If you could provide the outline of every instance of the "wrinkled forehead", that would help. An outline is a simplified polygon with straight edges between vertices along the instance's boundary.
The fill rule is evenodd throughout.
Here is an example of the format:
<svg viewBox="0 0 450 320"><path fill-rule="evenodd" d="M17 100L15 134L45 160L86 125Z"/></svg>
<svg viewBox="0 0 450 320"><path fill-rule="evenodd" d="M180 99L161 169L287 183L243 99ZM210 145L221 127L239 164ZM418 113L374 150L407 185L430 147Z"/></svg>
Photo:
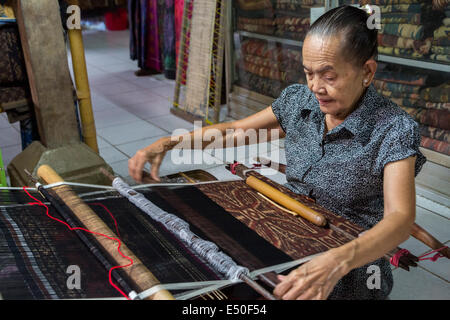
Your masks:
<svg viewBox="0 0 450 320"><path fill-rule="evenodd" d="M322 68L327 64L335 69L338 69L343 66L347 62L343 52L343 40L341 36L321 36L312 34L306 37L304 41L302 50L303 60L303 65L312 71L318 68Z"/></svg>

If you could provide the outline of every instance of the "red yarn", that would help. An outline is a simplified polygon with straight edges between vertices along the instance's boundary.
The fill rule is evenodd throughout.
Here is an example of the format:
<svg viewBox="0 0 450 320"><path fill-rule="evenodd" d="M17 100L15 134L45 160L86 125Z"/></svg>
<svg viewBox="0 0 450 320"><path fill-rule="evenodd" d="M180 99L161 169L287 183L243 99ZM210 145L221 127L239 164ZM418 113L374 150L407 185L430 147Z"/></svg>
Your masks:
<svg viewBox="0 0 450 320"><path fill-rule="evenodd" d="M434 250L430 252L418 257L418 261L429 260L434 261L436 261L440 258L445 257L439 251L449 247L446 246ZM410 253L407 249L400 249L394 256L390 258L390 263L396 267L398 267L401 256L402 257ZM436 254L431 257L424 258L427 256L436 252Z"/></svg>
<svg viewBox="0 0 450 320"><path fill-rule="evenodd" d="M111 274L114 269L122 268L130 266L133 264L133 260L129 257L123 254L120 249L122 243L120 239L115 238L99 233L95 232L82 228L76 227L78 228L73 228L67 223L50 215L48 206L47 206L39 200L33 197L26 189L24 186L23 189L28 196L38 202L28 203L30 205L35 205L42 206L46 208L46 214L49 218L59 222L67 226L69 230L73 231L74 230L80 230L97 235L102 236L111 240L118 242L117 252L124 258L131 262L126 265L112 267L109 271L109 281L112 286L121 294L130 301L130 299L127 294L122 291L118 286L113 283ZM113 219L115 223L117 232L118 232L117 223L111 212L107 208L101 204L95 204L100 205L110 214Z"/></svg>

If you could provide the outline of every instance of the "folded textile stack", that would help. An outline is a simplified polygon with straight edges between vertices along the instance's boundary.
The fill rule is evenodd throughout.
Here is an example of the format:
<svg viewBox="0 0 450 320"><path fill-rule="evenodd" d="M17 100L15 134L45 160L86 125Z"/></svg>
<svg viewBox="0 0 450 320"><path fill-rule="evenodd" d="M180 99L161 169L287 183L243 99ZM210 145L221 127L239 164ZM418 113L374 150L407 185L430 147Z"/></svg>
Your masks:
<svg viewBox="0 0 450 320"><path fill-rule="evenodd" d="M309 29L310 25L310 18L308 17L305 18L289 16L278 16L275 19L276 29L275 34L280 37L292 39L297 40L302 40L305 38L306 34Z"/></svg>
<svg viewBox="0 0 450 320"><path fill-rule="evenodd" d="M0 25L0 104L4 104L28 98L30 96L24 60L21 50L19 34L17 27L15 24Z"/></svg>
<svg viewBox="0 0 450 320"><path fill-rule="evenodd" d="M238 17L237 26L238 30L242 30L257 33L271 35L275 34L275 23L273 19L269 18L252 18Z"/></svg>
<svg viewBox="0 0 450 320"><path fill-rule="evenodd" d="M444 6L445 3L441 3L442 6L441 9L445 14L445 16L442 20L442 25L433 32L433 38L432 42L430 59L445 62L450 62L450 1L446 1L447 4ZM436 4L435 8L439 7Z"/></svg>
<svg viewBox="0 0 450 320"><path fill-rule="evenodd" d="M421 71L412 71L398 66L385 68L386 66L380 65L380 70L376 73L373 83L378 92L388 97L414 118L419 123L421 136L422 135L421 146L445 154L450 155L450 104L449 100L450 88L450 82L445 82L437 86L429 85L437 80L430 75Z"/></svg>
<svg viewBox="0 0 450 320"><path fill-rule="evenodd" d="M323 4L323 1L314 0L276 0L274 9L270 1L253 0L247 1L239 0L236 4L237 26L238 30L242 30L262 34L271 35L275 35L279 37L297 40L303 40L310 25L310 11L309 7Z"/></svg>
<svg viewBox="0 0 450 320"><path fill-rule="evenodd" d="M324 6L324 0L276 0L276 9L279 10L285 10L294 11L298 10L302 8L306 8L319 7Z"/></svg>
<svg viewBox="0 0 450 320"><path fill-rule="evenodd" d="M429 59L436 60L440 62L450 62L448 49L449 35L448 36L450 19L446 19L445 12L448 7L449 0L438 0L434 1L418 0L363 0L359 1L355 0L351 0L346 3L365 5L364 4L378 5L381 12L381 28L378 35L378 50L380 54L390 55L415 59Z"/></svg>
<svg viewBox="0 0 450 320"><path fill-rule="evenodd" d="M258 33L262 34L273 35L275 31L274 12L272 4L270 0L240 0L236 1L237 29L245 31Z"/></svg>
<svg viewBox="0 0 450 320"><path fill-rule="evenodd" d="M237 62L237 68L242 70L261 78L256 80L259 88L255 90L263 94L267 94L267 82L273 85L272 81L267 81L262 85L263 79L270 80L274 80L282 86L298 81L304 75L301 70L301 54L300 50L285 48L271 44L266 41L254 39L247 39L242 42L241 49L241 58ZM279 85L269 91L275 96L278 92ZM251 85L255 85L255 78L253 80ZM246 78L251 77L247 74Z"/></svg>

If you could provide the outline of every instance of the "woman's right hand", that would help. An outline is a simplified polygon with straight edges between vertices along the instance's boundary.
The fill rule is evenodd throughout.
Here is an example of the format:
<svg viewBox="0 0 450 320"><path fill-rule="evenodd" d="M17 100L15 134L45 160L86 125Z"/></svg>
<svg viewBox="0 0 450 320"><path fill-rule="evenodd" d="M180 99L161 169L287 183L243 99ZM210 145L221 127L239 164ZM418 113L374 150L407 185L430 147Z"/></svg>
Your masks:
<svg viewBox="0 0 450 320"><path fill-rule="evenodd" d="M128 160L128 165L129 173L132 178L137 182L142 183L143 174L143 170L146 163L149 162L151 167L151 173L150 171L151 178L157 181L160 181L159 176L159 169L163 159L165 155L169 148L170 140L166 138L162 138L154 143L142 149L138 150L134 156Z"/></svg>

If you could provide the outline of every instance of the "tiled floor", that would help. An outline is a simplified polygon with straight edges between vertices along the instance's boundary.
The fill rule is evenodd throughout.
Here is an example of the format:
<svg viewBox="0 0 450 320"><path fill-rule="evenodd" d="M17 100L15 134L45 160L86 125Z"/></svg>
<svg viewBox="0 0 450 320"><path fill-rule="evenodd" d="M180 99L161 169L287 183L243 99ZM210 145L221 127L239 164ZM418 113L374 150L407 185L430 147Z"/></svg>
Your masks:
<svg viewBox="0 0 450 320"><path fill-rule="evenodd" d="M174 81L167 80L161 75L137 78L134 74L137 64L129 59L128 32L97 32L85 34L84 38L89 77L92 93L92 99L101 156L109 163L116 173L124 177L129 182L133 182L128 175L127 161L140 148L147 146L161 137L169 135L176 129L192 130L194 125L169 113L170 100L174 91ZM401 269L394 269L395 285L390 299L450 299L450 262L446 259L441 259L436 262L422 261L419 267L407 272ZM237 179L224 169L223 160L235 159L249 163L255 155L264 155L285 164L284 149L284 141L275 141L267 146L261 145L257 148L242 147L234 150L199 151L194 155L203 162L190 165L176 164L180 156L173 152L167 154L160 171L161 176L177 172L201 168L208 171L220 179ZM417 222L443 242L450 243L450 227L448 207L442 212L433 212L417 205ZM5 114L0 114L0 146L6 166L21 149L19 128L17 124L9 125ZM426 247L415 239L411 238L401 245L415 254L420 255L428 251ZM284 175L268 170L264 172L280 184L286 181ZM224 158L230 154L232 158Z"/></svg>

